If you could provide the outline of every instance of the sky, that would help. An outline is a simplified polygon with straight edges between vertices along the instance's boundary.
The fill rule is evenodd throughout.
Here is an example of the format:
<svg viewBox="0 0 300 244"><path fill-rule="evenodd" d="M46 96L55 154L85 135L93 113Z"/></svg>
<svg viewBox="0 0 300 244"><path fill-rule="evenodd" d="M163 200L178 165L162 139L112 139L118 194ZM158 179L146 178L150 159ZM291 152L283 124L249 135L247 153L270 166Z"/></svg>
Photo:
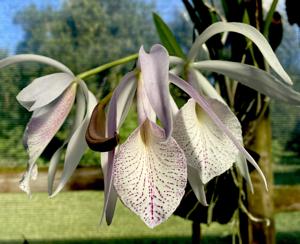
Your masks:
<svg viewBox="0 0 300 244"><path fill-rule="evenodd" d="M0 50L4 49L8 50L9 54L13 54L17 44L23 39L23 33L21 28L13 23L13 18L19 11L28 6L35 4L38 8L43 9L49 5L55 8L59 8L64 0L0 0ZM296 26L291 26L285 23L284 30L285 31L284 38L282 45L278 48L277 53L284 66L290 70L295 70L296 75L299 76L300 70L299 66L300 58L300 29ZM147 2L154 2L158 10L158 12L166 22L170 21L175 10L185 10L181 0L143 0ZM285 11L284 0L279 0L278 8L285 19ZM268 10L271 1L269 0L264 0L264 5Z"/></svg>
<svg viewBox="0 0 300 244"><path fill-rule="evenodd" d="M55 8L59 8L63 0L0 0L0 49L4 49L8 50L10 54L13 54L17 43L21 41L23 37L23 33L21 27L14 24L13 19L16 14L25 7L35 4L38 8L42 9L50 5ZM173 12L176 8L184 8L180 0L153 0L159 10L159 13L167 20L169 19ZM148 2L151 0L144 0Z"/></svg>
<svg viewBox="0 0 300 244"><path fill-rule="evenodd" d="M55 8L59 7L60 3L60 0L0 0L0 49L8 49L9 53L13 53L16 46L18 42L22 40L23 34L22 29L17 25L13 24L13 19L17 12L21 10L27 6L34 4L39 8L44 8L49 5L53 6Z"/></svg>

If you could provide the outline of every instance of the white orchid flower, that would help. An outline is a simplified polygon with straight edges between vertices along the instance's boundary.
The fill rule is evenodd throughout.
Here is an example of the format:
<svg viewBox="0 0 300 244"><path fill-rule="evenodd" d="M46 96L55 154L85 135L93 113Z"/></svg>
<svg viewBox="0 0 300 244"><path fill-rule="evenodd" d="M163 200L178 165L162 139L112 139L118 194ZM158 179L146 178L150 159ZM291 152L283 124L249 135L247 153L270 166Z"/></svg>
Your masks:
<svg viewBox="0 0 300 244"><path fill-rule="evenodd" d="M110 223L112 218L116 199L118 195L123 203L140 217L148 226L152 228L166 220L176 209L184 195L187 178L186 158L183 151L171 136L172 132L172 117L170 107L168 83L168 76L169 58L165 49L159 45L155 45L151 49L149 54L145 53L143 48L140 49L138 70L127 74L116 89L112 97L109 107L108 116L107 133L108 137L112 136L119 128L127 113L133 97L136 91L137 97L137 101L139 125L128 138L116 151L114 150L103 156L106 179L105 183L106 191L105 197L106 197L104 210L107 222ZM159 127L156 123L156 115L164 127Z"/></svg>
<svg viewBox="0 0 300 244"><path fill-rule="evenodd" d="M44 76L36 79L26 87L17 95L17 99L20 104L29 111L33 112L32 116L25 129L23 141L29 155L28 167L20 182L20 188L30 195L30 180L37 178L37 170L36 161L60 128L68 115L72 107L77 95L77 111L76 116L71 134L67 141L68 143L66 153L63 173L59 187L64 184L67 177L72 174L87 147L84 136L92 110L96 103L96 98L88 89L83 81L76 78L72 72L65 66L57 61L43 56L26 54L24 55L17 55L0 60L0 68L12 64L20 62L28 62L33 61L47 64L60 70L64 73L56 73ZM48 189L50 195L52 192L52 188L57 165L62 150L61 146L53 156L51 160L49 170Z"/></svg>
<svg viewBox="0 0 300 244"><path fill-rule="evenodd" d="M194 99L187 102L176 115L174 121L174 131L173 136L185 152L187 157L188 167L189 181L199 201L206 205L204 186L210 179L221 174L231 168L234 162L241 173L245 178L253 192L253 189L247 165L246 158L259 172L264 181L264 177L258 166L248 153L246 153L242 147L243 142L240 123L220 96L205 77L199 72L205 70L225 75L257 91L280 101L299 105L300 101L300 94L291 87L292 82L288 74L284 71L272 49L262 34L253 27L240 23L232 23L218 22L207 28L202 34L198 36L189 53L187 61L181 60L178 58L172 58L172 62L177 65L175 71L185 68L185 73L188 74L188 83L192 85L185 84L173 74L171 78L183 88L191 90L194 88L199 93L189 93L185 90ZM256 67L245 64L227 61L213 60L209 60L194 62L203 44L211 37L216 34L229 31L239 33L244 35L255 43L276 75L273 75ZM203 106L195 104L200 98L204 100ZM222 121L223 125L218 122L218 118ZM206 99L203 95L210 97ZM215 114L212 117L211 111ZM225 124L226 128L221 129ZM198 100L194 98L198 96Z"/></svg>
<svg viewBox="0 0 300 244"><path fill-rule="evenodd" d="M104 212L108 223L111 223L117 196L150 227L154 227L169 217L174 211L182 198L186 181L186 173L188 173L188 179L197 197L202 203L206 204L204 184L217 175L230 168L240 154L247 158L259 172L266 186L267 184L263 174L255 161L244 148L242 143L241 130L238 120L226 105L219 101L205 98L186 82L172 73L168 74L169 66L167 51L161 45L155 45L147 55L141 48L139 56L140 75L133 72L124 77L115 91L111 100L108 115L108 130L107 137L112 137L116 132L132 101L132 95L137 89L137 95L139 126L117 150L113 150L103 157L105 165L106 187ZM169 81L190 95L191 99L179 113L176 105L171 97L168 89ZM162 123L164 130L156 125L156 115ZM173 134L172 121L172 110L175 120ZM126 99L124 92L131 95ZM118 105L119 96L122 102Z"/></svg>

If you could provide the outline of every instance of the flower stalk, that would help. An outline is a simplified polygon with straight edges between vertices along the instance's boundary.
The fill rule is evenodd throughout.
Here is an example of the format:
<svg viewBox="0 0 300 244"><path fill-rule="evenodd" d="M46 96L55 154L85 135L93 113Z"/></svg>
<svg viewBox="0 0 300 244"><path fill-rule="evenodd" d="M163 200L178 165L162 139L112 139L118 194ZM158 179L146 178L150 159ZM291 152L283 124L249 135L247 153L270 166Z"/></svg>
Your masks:
<svg viewBox="0 0 300 244"><path fill-rule="evenodd" d="M138 55L139 54L133 54L126 57L116 60L113 61L99 66L95 68L84 72L77 75L78 78L80 79L84 79L102 72L105 70L109 69L116 66L127 63L136 59L137 59Z"/></svg>

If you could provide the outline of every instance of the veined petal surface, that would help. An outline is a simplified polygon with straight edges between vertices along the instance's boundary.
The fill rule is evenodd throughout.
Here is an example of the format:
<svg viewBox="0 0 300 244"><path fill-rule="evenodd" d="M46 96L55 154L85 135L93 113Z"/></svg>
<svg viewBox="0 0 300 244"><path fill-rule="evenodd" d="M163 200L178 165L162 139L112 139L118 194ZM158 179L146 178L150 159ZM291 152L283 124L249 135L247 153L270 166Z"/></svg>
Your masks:
<svg viewBox="0 0 300 244"><path fill-rule="evenodd" d="M223 131L218 127L201 107L191 98L181 109L174 119L174 129L173 136L185 153L189 165L199 170L201 181L205 184L215 177L223 173L230 168L236 160L239 152L237 148ZM237 119L227 108L224 104L216 100L211 99L207 99L214 111L235 137L242 143L242 136L241 127Z"/></svg>
<svg viewBox="0 0 300 244"><path fill-rule="evenodd" d="M83 81L80 81L80 86L83 88L87 102L87 109L85 117L81 123L71 137L67 147L65 159L64 166L60 181L55 191L51 196L52 197L59 193L61 191L68 180L72 175L78 165L80 161L82 156L87 148L88 147L85 139L85 135L89 122L92 112L97 103L97 99L95 97L88 89Z"/></svg>
<svg viewBox="0 0 300 244"><path fill-rule="evenodd" d="M175 210L179 204L185 192L185 188L187 180L187 171L186 160L183 151L171 136L166 142L164 131L155 124L147 120L143 124L134 131L128 138L125 143L121 145L114 162L114 184L119 196L125 205L138 215L149 227L153 228L167 219Z"/></svg>
<svg viewBox="0 0 300 244"><path fill-rule="evenodd" d="M34 80L27 86L17 95L17 99L20 104L24 107L30 111L33 111L50 103L58 97L69 87L71 83L75 78L75 77L69 74L65 73L55 73L38 78Z"/></svg>
<svg viewBox="0 0 300 244"><path fill-rule="evenodd" d="M218 115L214 112L214 110L208 101L195 90L190 84L178 77L170 73L170 81L175 85L187 93L191 97L196 101L212 120L220 130L224 132L230 139L238 149L245 157L255 168L258 172L262 179L265 185L266 189L268 189L266 178L256 162L253 158L247 151L239 140L239 138L235 138L235 137L232 133L227 127L220 119Z"/></svg>
<svg viewBox="0 0 300 244"><path fill-rule="evenodd" d="M54 101L50 104L34 112L26 128L24 135L24 144L28 152L29 156L29 163L28 172L30 173L25 174L23 178L20 183L20 188L26 192L30 193L29 182L28 177L30 178L31 171L36 161L51 140L57 132L63 123L70 111L74 102L75 97L76 93L76 85L74 84L67 89L58 99Z"/></svg>
<svg viewBox="0 0 300 244"><path fill-rule="evenodd" d="M57 149L57 150L52 156L50 160L48 171L48 196L52 195L53 186L57 169L58 164L61 158L61 154L62 154L64 148L68 143L73 134L80 125L81 124L85 114L86 110L86 102L85 93L81 87L78 87L76 97L76 106L75 119L73 120L73 124L71 129L70 129L68 137L64 142L62 146Z"/></svg>

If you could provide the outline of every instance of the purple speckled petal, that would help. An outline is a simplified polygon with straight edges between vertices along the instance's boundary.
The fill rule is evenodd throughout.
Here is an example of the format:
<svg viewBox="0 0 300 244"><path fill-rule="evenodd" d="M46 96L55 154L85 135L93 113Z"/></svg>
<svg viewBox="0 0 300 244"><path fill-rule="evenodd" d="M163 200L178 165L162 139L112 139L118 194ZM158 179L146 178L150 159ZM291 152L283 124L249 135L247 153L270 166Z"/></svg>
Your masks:
<svg viewBox="0 0 300 244"><path fill-rule="evenodd" d="M230 169L236 161L239 152L237 148L226 134L215 123L205 111L196 103L194 99L190 99L180 110L174 120L174 127L173 136L185 153L189 165L200 170L199 173L201 180L205 185L207 183L212 179ZM242 144L242 133L240 124L238 120L226 105L216 100L207 98L207 102L222 122L229 130L239 143Z"/></svg>
<svg viewBox="0 0 300 244"><path fill-rule="evenodd" d="M141 126L136 129L120 147L114 162L114 185L117 192L123 203L140 217L149 227L153 228L168 219L178 206L185 192L185 188L187 180L187 169L185 156L183 151L172 137L165 141L165 132L153 122L146 120Z"/></svg>
<svg viewBox="0 0 300 244"><path fill-rule="evenodd" d="M168 53L164 47L157 44L152 47L148 55L144 50L142 46L139 53L139 60L141 68L141 77L148 99L158 118L161 122L166 133L166 137L169 138L172 133L172 116L170 107L169 94L169 81L168 77L169 67L169 57Z"/></svg>
<svg viewBox="0 0 300 244"><path fill-rule="evenodd" d="M205 98L201 96L197 93L192 86L185 81L174 75L170 74L170 81L188 94L196 101L207 114L211 119L230 139L237 148L256 169L260 175L265 185L266 189L268 188L267 183L265 177L263 173L255 161L252 157L245 149L241 143L236 139L232 133L227 127L220 119L211 106L206 100Z"/></svg>

